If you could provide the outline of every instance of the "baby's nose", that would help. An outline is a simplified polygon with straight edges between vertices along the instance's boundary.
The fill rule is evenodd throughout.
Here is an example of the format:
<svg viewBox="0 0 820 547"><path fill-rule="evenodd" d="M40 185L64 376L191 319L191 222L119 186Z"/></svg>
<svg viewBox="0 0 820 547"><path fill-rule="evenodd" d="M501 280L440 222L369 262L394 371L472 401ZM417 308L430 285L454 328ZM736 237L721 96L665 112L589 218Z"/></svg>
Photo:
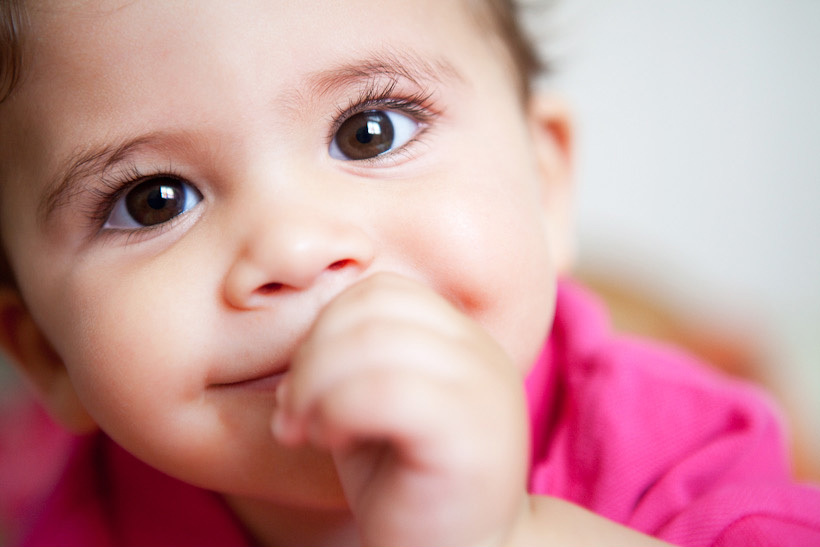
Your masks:
<svg viewBox="0 0 820 547"><path fill-rule="evenodd" d="M374 245L370 238L358 227L317 212L293 211L284 216L268 221L266 225L249 233L228 273L225 284L225 298L233 307L249 309L264 306L274 296L288 290L302 290L310 288L324 276L337 275L343 271L367 269L374 257Z"/></svg>

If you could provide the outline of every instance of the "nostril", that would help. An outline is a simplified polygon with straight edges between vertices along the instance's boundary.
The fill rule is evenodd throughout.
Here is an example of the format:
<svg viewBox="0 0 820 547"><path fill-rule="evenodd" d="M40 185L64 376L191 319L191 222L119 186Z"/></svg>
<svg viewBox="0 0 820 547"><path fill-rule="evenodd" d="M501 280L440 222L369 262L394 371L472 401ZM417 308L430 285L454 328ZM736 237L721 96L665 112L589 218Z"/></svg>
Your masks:
<svg viewBox="0 0 820 547"><path fill-rule="evenodd" d="M302 285L292 285L279 282L271 282L259 286L253 293L257 295L266 296L276 293L280 293L284 290L292 287L296 288ZM343 269L356 262L355 260L349 259L343 259L332 263L327 268L327 270L335 271Z"/></svg>
<svg viewBox="0 0 820 547"><path fill-rule="evenodd" d="M273 293L279 291L282 287L282 283L269 283L257 288L257 292L265 295Z"/></svg>

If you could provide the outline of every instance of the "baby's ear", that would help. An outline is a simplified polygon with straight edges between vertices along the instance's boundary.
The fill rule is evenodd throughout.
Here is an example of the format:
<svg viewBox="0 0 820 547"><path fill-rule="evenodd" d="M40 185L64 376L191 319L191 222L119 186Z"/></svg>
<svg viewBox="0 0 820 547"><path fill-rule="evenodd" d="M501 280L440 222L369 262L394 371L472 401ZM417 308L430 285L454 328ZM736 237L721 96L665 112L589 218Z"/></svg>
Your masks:
<svg viewBox="0 0 820 547"><path fill-rule="evenodd" d="M573 159L574 147L571 117L566 103L557 97L549 95L536 95L530 101L528 108L528 119L537 162L542 184L542 206L545 212L550 243L559 273L565 274L569 272L575 260L575 237L573 207Z"/></svg>
<svg viewBox="0 0 820 547"><path fill-rule="evenodd" d="M29 385L33 388L51 416L69 430L79 434L93 431L97 426L80 401L63 363L33 319L17 290L5 286L0 288L0 346Z"/></svg>

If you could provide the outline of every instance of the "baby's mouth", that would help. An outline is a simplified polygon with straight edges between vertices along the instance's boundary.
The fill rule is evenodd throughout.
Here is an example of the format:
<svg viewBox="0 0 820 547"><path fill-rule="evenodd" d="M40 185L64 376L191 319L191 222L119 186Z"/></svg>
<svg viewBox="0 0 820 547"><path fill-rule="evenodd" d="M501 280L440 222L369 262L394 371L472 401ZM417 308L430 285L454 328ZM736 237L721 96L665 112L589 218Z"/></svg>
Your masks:
<svg viewBox="0 0 820 547"><path fill-rule="evenodd" d="M221 390L236 390L238 389L274 393L277 387L287 372L289 367L285 366L272 371L267 371L257 375L232 381L212 383L210 387Z"/></svg>

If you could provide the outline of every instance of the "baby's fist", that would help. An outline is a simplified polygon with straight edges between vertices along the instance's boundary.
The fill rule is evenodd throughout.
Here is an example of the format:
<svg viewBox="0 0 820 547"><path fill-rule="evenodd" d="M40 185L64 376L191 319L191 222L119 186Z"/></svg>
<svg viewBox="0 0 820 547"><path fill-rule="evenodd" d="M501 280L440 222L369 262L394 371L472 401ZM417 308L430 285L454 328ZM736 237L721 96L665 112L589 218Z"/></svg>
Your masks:
<svg viewBox="0 0 820 547"><path fill-rule="evenodd" d="M521 375L501 347L484 329L428 287L397 275L377 274L349 288L324 308L292 361L292 367L278 397L276 429L279 440L290 445L309 442L332 452L352 512L360 527L364 545L478 545L504 540L525 498L527 424Z"/></svg>

